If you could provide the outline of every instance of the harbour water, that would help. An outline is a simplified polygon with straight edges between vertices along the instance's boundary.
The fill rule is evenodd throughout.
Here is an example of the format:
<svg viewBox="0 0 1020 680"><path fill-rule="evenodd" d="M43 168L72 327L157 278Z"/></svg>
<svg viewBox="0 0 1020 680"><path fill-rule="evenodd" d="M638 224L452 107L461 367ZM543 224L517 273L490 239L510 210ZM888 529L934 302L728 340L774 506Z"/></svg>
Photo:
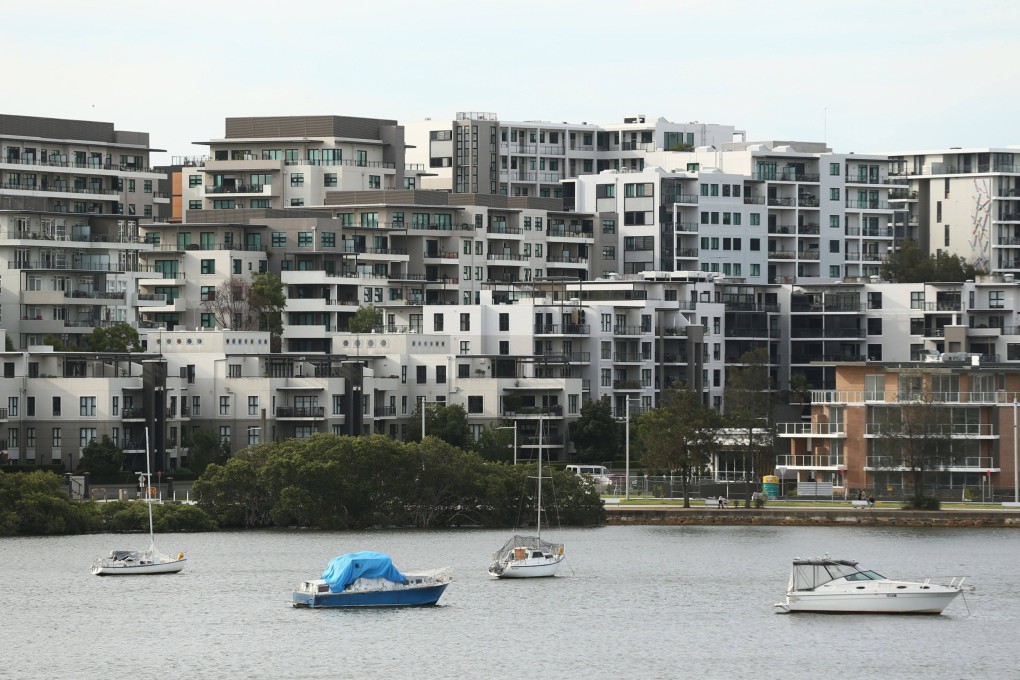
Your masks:
<svg viewBox="0 0 1020 680"><path fill-rule="evenodd" d="M918 529L866 527L719 527L681 526L552 530L548 538L566 543L568 558L556 579L494 581L485 573L490 553L503 543L508 532L482 531L332 533L279 531L163 535L156 542L165 552L188 551L189 567L179 575L105 579L89 574L91 559L114 548L142 548L147 536L125 535L0 539L4 578L0 579L0 609L3 613L2 678L103 678L147 676L181 678L716 678L810 680L828 677L908 678L1016 678L1019 666L1020 595L1015 572L1020 559L1020 535L1009 529ZM955 601L942 616L909 617L776 614L772 605L782 598L791 558L824 555L853 559L889 577L968 575L977 590ZM335 554L362 549L387 551L403 569L452 566L456 577L437 608L352 611L293 609L289 597L298 581L317 577Z"/></svg>

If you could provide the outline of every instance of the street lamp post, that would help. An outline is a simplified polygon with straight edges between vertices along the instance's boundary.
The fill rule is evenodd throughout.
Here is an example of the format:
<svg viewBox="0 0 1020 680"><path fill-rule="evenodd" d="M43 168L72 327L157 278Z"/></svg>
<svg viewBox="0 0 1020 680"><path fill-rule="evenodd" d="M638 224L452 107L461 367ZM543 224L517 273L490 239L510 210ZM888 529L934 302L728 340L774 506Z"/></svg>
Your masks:
<svg viewBox="0 0 1020 680"><path fill-rule="evenodd" d="M1018 452L1017 447L1019 442L1017 429L1018 423L1018 415L1017 411L1018 403L1015 393L1013 405L1013 416L1014 436L1013 440L1014 460L1014 503L1020 505L1020 471L1018 471Z"/></svg>
<svg viewBox="0 0 1020 680"><path fill-rule="evenodd" d="M513 448L513 462L515 466L517 463L517 423L516 420L512 426L505 426L497 427L494 429L503 430L512 429L514 433Z"/></svg>
<svg viewBox="0 0 1020 680"><path fill-rule="evenodd" d="M629 501L629 493L630 485L629 481L630 459L630 402L638 400L634 397L627 396L626 401L625 436L625 501Z"/></svg>

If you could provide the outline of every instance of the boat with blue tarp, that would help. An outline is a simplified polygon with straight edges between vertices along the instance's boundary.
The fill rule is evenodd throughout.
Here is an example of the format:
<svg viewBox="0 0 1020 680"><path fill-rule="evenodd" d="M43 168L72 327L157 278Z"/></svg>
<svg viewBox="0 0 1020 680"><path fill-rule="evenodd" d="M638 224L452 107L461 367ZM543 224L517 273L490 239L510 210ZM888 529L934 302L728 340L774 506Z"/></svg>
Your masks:
<svg viewBox="0 0 1020 680"><path fill-rule="evenodd" d="M325 608L352 607L391 607L435 605L452 580L452 570L447 568L423 572L401 572L393 565L391 557L383 553L367 551L339 555L330 561L320 579L302 582L293 593L293 606L298 607Z"/></svg>

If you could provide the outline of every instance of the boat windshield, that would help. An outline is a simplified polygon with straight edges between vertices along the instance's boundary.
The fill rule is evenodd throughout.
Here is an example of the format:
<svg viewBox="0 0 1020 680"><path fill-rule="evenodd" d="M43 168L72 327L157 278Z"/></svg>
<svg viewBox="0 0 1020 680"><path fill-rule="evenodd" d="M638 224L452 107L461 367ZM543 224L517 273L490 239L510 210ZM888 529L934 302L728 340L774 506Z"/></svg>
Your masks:
<svg viewBox="0 0 1020 680"><path fill-rule="evenodd" d="M885 577L873 571L860 571L849 575L845 578L849 581L881 580L885 580Z"/></svg>
<svg viewBox="0 0 1020 680"><path fill-rule="evenodd" d="M790 590L812 590L826 583L842 579L854 581L881 580L885 578L876 572L859 570L854 562L834 560L804 560L802 561L795 561L791 575L789 587Z"/></svg>

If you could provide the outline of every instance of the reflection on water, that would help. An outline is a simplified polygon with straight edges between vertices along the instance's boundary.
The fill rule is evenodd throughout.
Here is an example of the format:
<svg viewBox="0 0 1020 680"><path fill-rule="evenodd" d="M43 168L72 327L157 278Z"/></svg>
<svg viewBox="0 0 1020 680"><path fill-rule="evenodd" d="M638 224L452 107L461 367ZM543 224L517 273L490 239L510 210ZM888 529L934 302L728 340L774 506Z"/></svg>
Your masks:
<svg viewBox="0 0 1020 680"><path fill-rule="evenodd" d="M172 677L332 678L393 677L453 678L511 676L584 678L781 677L785 680L851 675L879 678L939 678L1006 677L1016 665L1006 631L1017 630L1020 600L1013 573L1020 556L1020 536L1011 530L683 526L551 531L548 538L565 542L568 558L556 579L494 580L485 573L491 553L505 541L505 531L323 533L296 531L169 535L159 537L162 550L187 550L190 566L180 575L125 578L96 578L87 570L93 558L138 537L104 535L61 538L0 539L6 576L0 583L0 606L5 615L3 676L107 678L148 669ZM888 576L968 575L979 588L935 617L780 615L771 606L782 598L791 559L825 554L855 560ZM453 566L455 579L437 608L358 611L298 610L289 606L290 592L299 581L318 576L334 555L362 548L390 552L401 569Z"/></svg>

